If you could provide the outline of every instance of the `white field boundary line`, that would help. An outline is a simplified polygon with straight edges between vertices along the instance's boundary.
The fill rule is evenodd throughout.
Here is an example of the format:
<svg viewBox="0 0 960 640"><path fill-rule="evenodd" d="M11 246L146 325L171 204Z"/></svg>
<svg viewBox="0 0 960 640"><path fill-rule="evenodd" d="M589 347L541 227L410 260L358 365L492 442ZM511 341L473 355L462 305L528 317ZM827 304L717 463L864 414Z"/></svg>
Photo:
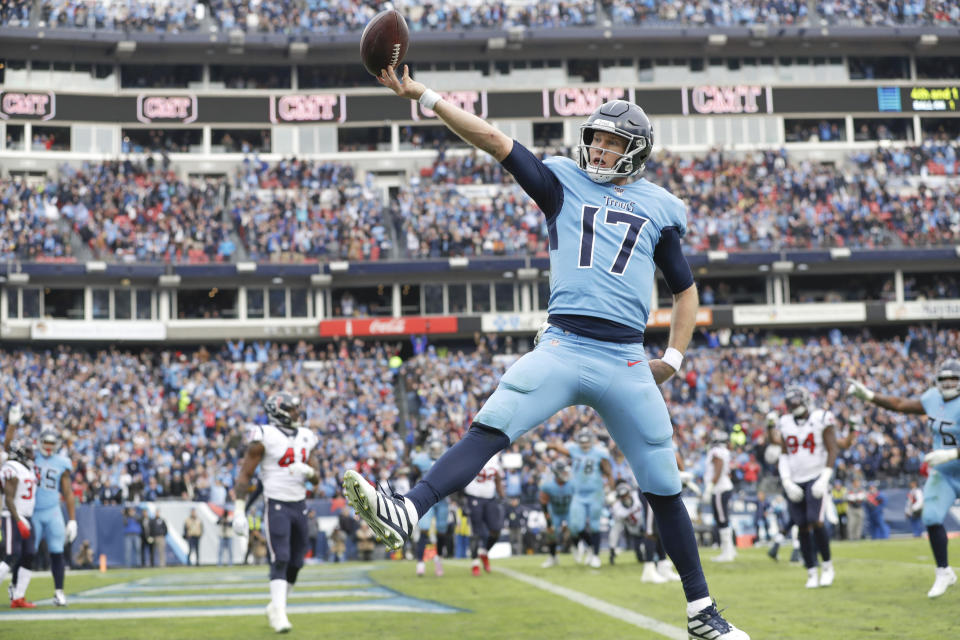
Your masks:
<svg viewBox="0 0 960 640"><path fill-rule="evenodd" d="M640 628L674 640L688 640L688 635L686 631L679 628L619 606L607 602L578 591L556 585L547 581L515 571L501 567L495 567L494 570L502 573L507 576L589 608L606 615L633 625Z"/></svg>
<svg viewBox="0 0 960 640"><path fill-rule="evenodd" d="M110 620L160 618L189 618L251 616L265 616L265 606L255 607L228 607L201 609L187 608L162 608L146 610L141 609L123 610L49 611L0 614L0 621L79 620ZM412 605L362 603L352 604L348 603L336 604L331 603L323 605L294 605L287 608L290 615L368 611L410 613L450 614L461 612L456 609L443 610Z"/></svg>
<svg viewBox="0 0 960 640"><path fill-rule="evenodd" d="M199 596L195 594L188 595L130 596L118 596L92 597L76 596L70 599L69 603L81 606L89 604L110 604L125 603L148 604L195 601ZM299 592L295 590L288 596L288 600L309 598L314 599L357 597L372 599L396 596L393 592L369 590L339 590L304 592ZM269 595L265 590L259 593L225 594L210 594L207 599L219 601L269 600ZM37 601L37 605L53 604L52 599Z"/></svg>
<svg viewBox="0 0 960 640"><path fill-rule="evenodd" d="M197 591L236 591L248 589L263 589L266 583L265 579L257 582L233 582L214 584L192 583L185 583L180 585L133 583L116 583L122 587L117 587L111 590L116 592L133 593L182 591L192 590ZM308 580L296 582L296 587L344 587L375 586L371 580Z"/></svg>

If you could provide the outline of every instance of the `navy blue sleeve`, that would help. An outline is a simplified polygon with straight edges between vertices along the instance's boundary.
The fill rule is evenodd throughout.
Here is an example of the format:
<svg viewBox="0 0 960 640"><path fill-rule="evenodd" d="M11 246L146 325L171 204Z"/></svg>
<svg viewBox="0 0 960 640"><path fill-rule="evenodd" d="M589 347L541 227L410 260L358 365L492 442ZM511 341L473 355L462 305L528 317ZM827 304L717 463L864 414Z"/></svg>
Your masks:
<svg viewBox="0 0 960 640"><path fill-rule="evenodd" d="M559 213L562 207L564 195L563 188L555 174L540 160L518 141L514 140L511 152L500 164L513 175L517 182L539 207L549 221Z"/></svg>
<svg viewBox="0 0 960 640"><path fill-rule="evenodd" d="M654 251L654 262L662 273L672 293L677 294L689 288L694 282L692 272L682 250L681 240L679 230L675 227L666 227L661 232L661 237Z"/></svg>

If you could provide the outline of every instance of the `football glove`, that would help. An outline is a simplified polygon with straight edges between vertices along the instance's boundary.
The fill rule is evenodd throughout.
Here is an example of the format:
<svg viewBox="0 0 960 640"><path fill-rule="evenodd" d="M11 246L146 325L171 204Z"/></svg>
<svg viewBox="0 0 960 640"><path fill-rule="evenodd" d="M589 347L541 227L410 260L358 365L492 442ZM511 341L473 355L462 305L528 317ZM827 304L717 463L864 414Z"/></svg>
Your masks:
<svg viewBox="0 0 960 640"><path fill-rule="evenodd" d="M784 491L788 499L792 502L801 502L804 497L804 490L790 479L781 479Z"/></svg>
<svg viewBox="0 0 960 640"><path fill-rule="evenodd" d="M849 386L846 391L847 395L852 395L868 402L872 402L874 398L875 394L874 392L858 381L853 379L848 379Z"/></svg>
<svg viewBox="0 0 960 640"><path fill-rule="evenodd" d="M768 428L776 426L779 416L776 411L769 411L765 417L766 423Z"/></svg>
<svg viewBox="0 0 960 640"><path fill-rule="evenodd" d="M544 333L550 326L548 322L544 321L540 326L536 334L534 341L534 349L538 345L541 340Z"/></svg>
<svg viewBox="0 0 960 640"><path fill-rule="evenodd" d="M858 432L863 430L863 423L864 425L863 417L859 414L851 415L848 421L850 425L853 430Z"/></svg>
<svg viewBox="0 0 960 640"><path fill-rule="evenodd" d="M72 542L76 539L78 532L78 526L76 520L69 520L66 525L66 529L65 529L67 540L68 542Z"/></svg>
<svg viewBox="0 0 960 640"><path fill-rule="evenodd" d="M705 503L710 501L715 486L711 483L707 483L704 487L703 491L701 495L701 500Z"/></svg>
<svg viewBox="0 0 960 640"><path fill-rule="evenodd" d="M17 520L17 527L21 537L23 540L27 540L30 538L31 532L30 526L22 519Z"/></svg>
<svg viewBox="0 0 960 640"><path fill-rule="evenodd" d="M814 497L818 498L822 498L828 489L830 480L833 472L832 469L825 468L811 487L811 492Z"/></svg>
<svg viewBox="0 0 960 640"><path fill-rule="evenodd" d="M12 404L9 409L7 418L7 422L9 426L18 426L23 416L23 410L19 404Z"/></svg>
<svg viewBox="0 0 960 640"><path fill-rule="evenodd" d="M248 534L248 522L245 513L245 502L242 500L235 500L234 507L234 515L232 523L232 527L235 534L242 537L246 537Z"/></svg>
<svg viewBox="0 0 960 640"><path fill-rule="evenodd" d="M288 466L288 472L293 475L296 475L306 480L313 480L316 475L314 468L308 464L301 462L294 462Z"/></svg>
<svg viewBox="0 0 960 640"><path fill-rule="evenodd" d="M924 457L924 461L930 465L935 466L958 459L958 454L960 454L960 449L954 448L952 449L938 449L927 453Z"/></svg>
<svg viewBox="0 0 960 640"><path fill-rule="evenodd" d="M776 465L782 452L782 448L778 445L774 444L768 444L764 450L764 460L769 465Z"/></svg>

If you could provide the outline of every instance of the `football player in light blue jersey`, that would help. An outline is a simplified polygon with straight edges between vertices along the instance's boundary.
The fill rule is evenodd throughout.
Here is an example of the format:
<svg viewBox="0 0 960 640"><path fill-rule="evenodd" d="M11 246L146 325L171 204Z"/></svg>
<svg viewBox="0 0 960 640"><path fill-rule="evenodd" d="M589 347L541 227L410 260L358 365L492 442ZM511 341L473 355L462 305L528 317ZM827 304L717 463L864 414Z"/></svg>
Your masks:
<svg viewBox="0 0 960 640"><path fill-rule="evenodd" d="M72 463L67 457L59 453L60 441L54 429L45 428L40 434L40 453L36 456L35 463L39 479L33 523L35 530L35 539L38 550L41 541L45 539L47 543L55 589L54 602L57 606L66 606L66 599L63 591L65 571L64 546L66 541L73 542L77 535L77 526L75 510L75 502L71 482ZM60 503L62 495L66 504L68 520L65 525Z"/></svg>
<svg viewBox="0 0 960 640"><path fill-rule="evenodd" d="M558 542L567 530L570 517L570 508L574 495L574 488L571 482L571 467L564 459L558 459L551 464L552 475L541 483L539 487L539 500L544 509L547 525L546 536L549 552L549 557L540 567L549 568L557 565L557 550Z"/></svg>
<svg viewBox="0 0 960 640"><path fill-rule="evenodd" d="M427 544L431 541L431 529L435 527L433 535L436 548L434 559L435 576L443 576L442 556L448 543L446 532L449 513L448 501L445 497L439 501L419 519L420 538L417 543L416 554L417 559L416 576L423 576L425 572L425 556ZM444 451L444 444L438 439L432 439L428 441L426 450L415 454L412 459L412 463L420 472L422 478Z"/></svg>
<svg viewBox="0 0 960 640"><path fill-rule="evenodd" d="M568 526L574 542L578 544L576 558L578 563L583 562L583 553L579 547L580 541L591 548L591 554L586 563L593 568L599 568L601 564L598 553L601 537L600 525L605 507L605 484L612 484L612 469L610 456L606 448L598 443L594 434L590 428L585 426L577 431L575 441L566 445L552 443L548 446L559 453L570 457L573 473L571 481L574 491L574 497L571 504Z"/></svg>
<svg viewBox="0 0 960 640"><path fill-rule="evenodd" d="M581 126L576 158L554 157L543 161L487 122L449 102L411 77L406 66L401 79L393 68L383 69L379 81L399 96L414 100L432 111L460 138L496 158L544 213L549 241L551 289L548 322L533 350L512 365L477 415L464 438L446 452L406 496L380 491L352 470L344 475L344 494L357 511L389 546L399 548L411 535L414 523L439 499L466 486L495 454L563 408L583 404L595 409L627 459L658 520L665 547L681 574L687 603L687 635L694 640L748 640L749 636L726 622L710 598L689 516L680 497L681 482L671 440L673 429L659 386L679 370L694 327L699 302L693 275L683 254L681 240L687 229L686 207L679 199L641 176L653 146L653 127L641 107L622 99L599 105ZM660 269L674 297L668 348L660 359L648 359L643 342L656 270Z"/></svg>
<svg viewBox="0 0 960 640"><path fill-rule="evenodd" d="M940 597L951 586L957 582L956 572L948 564L948 539L944 523L949 510L960 496L960 413L960 360L951 358L945 361L938 370L934 387L923 393L919 399L909 399L876 393L857 380L849 380L847 393L883 408L904 414L925 415L927 427L932 431L934 447L923 459L930 465L930 472L923 490L922 522L926 527L936 565L935 581L927 595L931 598Z"/></svg>

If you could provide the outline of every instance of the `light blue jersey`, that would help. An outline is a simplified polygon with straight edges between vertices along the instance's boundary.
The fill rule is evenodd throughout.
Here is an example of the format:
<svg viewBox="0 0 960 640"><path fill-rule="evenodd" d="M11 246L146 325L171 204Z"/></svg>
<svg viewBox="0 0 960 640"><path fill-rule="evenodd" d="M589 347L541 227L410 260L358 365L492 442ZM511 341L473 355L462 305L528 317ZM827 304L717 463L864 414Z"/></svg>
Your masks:
<svg viewBox="0 0 960 640"><path fill-rule="evenodd" d="M568 520L570 506L574 493L573 485L569 481L562 484L558 483L555 478L551 478L541 483L539 490L548 496L547 508L552 520L558 523Z"/></svg>
<svg viewBox="0 0 960 640"><path fill-rule="evenodd" d="M593 494L604 490L604 479L601 462L605 460L609 461L610 457L608 452L603 446L596 445L585 451L577 444L570 444L567 448L571 456L573 473L571 480L577 494L582 495Z"/></svg>
<svg viewBox="0 0 960 640"><path fill-rule="evenodd" d="M36 499L36 511L59 507L61 498L61 476L72 471L72 462L64 456L57 454L46 456L42 453L38 453L34 463L39 476L39 486Z"/></svg>
<svg viewBox="0 0 960 640"><path fill-rule="evenodd" d="M682 238L686 231L686 208L683 202L662 188L642 178L623 186L594 183L569 157L552 157L543 162L557 177L563 187L563 207L549 225L551 294L548 309L550 314L584 315L609 320L643 331L647 321L656 269L653 257L663 229L674 226Z"/></svg>
<svg viewBox="0 0 960 640"><path fill-rule="evenodd" d="M929 526L942 524L950 508L960 495L960 460L953 460L931 468L930 474L924 486L924 502L922 514L924 525ZM933 431L934 449L945 449L956 448L960 443L960 397L945 402L938 388L930 388L921 397L921 402L927 417L927 426Z"/></svg>

